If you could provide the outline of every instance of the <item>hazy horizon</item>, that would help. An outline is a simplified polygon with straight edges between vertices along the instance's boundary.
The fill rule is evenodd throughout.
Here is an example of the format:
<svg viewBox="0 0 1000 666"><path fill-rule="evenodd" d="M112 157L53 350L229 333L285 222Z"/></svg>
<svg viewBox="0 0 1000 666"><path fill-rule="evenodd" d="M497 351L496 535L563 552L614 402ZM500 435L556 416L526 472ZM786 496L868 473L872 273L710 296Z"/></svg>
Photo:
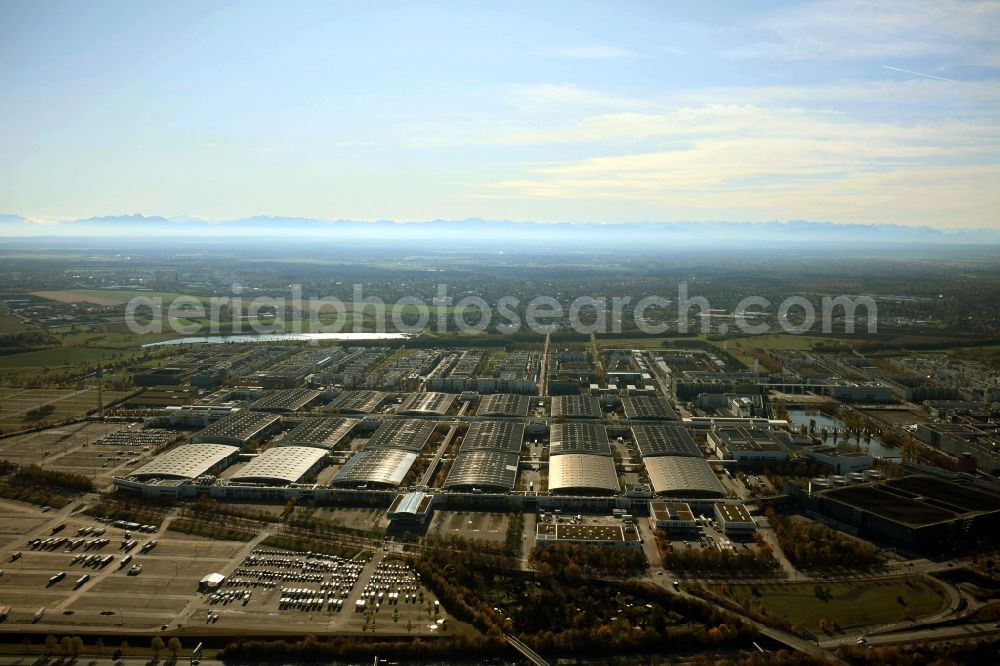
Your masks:
<svg viewBox="0 0 1000 666"><path fill-rule="evenodd" d="M943 228L998 228L996 182L1000 182L1000 4L991 2L791 2L610 5L578 2L481 4L387 3L377 6L304 0L293 3L5 3L0 9L0 174L0 211L45 221L139 211L167 217L241 218L256 215L365 220L506 219L558 222L827 220L837 223L886 223Z"/></svg>

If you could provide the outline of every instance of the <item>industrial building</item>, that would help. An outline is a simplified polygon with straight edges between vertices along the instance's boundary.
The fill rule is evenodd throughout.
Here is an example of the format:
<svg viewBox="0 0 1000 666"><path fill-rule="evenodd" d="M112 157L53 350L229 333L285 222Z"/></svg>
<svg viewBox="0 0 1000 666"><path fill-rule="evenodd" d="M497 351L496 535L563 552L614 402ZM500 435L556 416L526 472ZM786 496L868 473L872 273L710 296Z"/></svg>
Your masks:
<svg viewBox="0 0 1000 666"><path fill-rule="evenodd" d="M556 423L551 427L550 436L550 456L553 457L565 454L588 454L606 456L612 456L611 447L606 427L589 423Z"/></svg>
<svg viewBox="0 0 1000 666"><path fill-rule="evenodd" d="M642 459L655 495L690 498L726 497L726 491L708 462L704 458L685 456L657 456Z"/></svg>
<svg viewBox="0 0 1000 666"><path fill-rule="evenodd" d="M600 404L597 397L581 395L562 395L551 398L551 416L557 418L588 418L599 419L602 415Z"/></svg>
<svg viewBox="0 0 1000 666"><path fill-rule="evenodd" d="M358 419L339 417L318 417L304 419L301 423L290 431L278 442L278 446L298 446L315 447L330 450L338 448L345 448L350 441L352 433L360 422Z"/></svg>
<svg viewBox="0 0 1000 666"><path fill-rule="evenodd" d="M995 535L1000 528L1000 494L980 488L930 476L913 475L901 478L847 486L818 492L811 496L813 508L823 514L869 535L910 546L934 548L967 544L983 540L986 535Z"/></svg>
<svg viewBox="0 0 1000 666"><path fill-rule="evenodd" d="M276 485L285 485L298 482L316 472L321 468L327 453L323 448L296 446L273 447L255 457L227 480L231 483L256 483Z"/></svg>
<svg viewBox="0 0 1000 666"><path fill-rule="evenodd" d="M367 451L379 449L396 449L418 453L424 448L434 432L435 422L413 419L393 419L385 422L376 430L363 447Z"/></svg>
<svg viewBox="0 0 1000 666"><path fill-rule="evenodd" d="M777 440L772 430L763 428L737 426L714 427L707 435L708 443L712 445L718 458L722 460L734 460L742 462L779 462L788 460L788 452Z"/></svg>
<svg viewBox="0 0 1000 666"><path fill-rule="evenodd" d="M630 396L622 399L622 403L626 419L637 420L663 420L676 421L678 416L665 398L661 396Z"/></svg>
<svg viewBox="0 0 1000 666"><path fill-rule="evenodd" d="M525 428L523 423L507 421L476 421L471 423L463 439L459 452L468 452L480 450L496 450L519 455L523 444Z"/></svg>
<svg viewBox="0 0 1000 666"><path fill-rule="evenodd" d="M668 502L656 500L649 503L650 516L655 528L665 530L668 534L680 532L684 533L697 531L698 522L688 503L678 502Z"/></svg>
<svg viewBox="0 0 1000 666"><path fill-rule="evenodd" d="M687 428L680 424L671 423L669 424L660 424L636 426L632 427L633 438L640 453L644 457L648 457L668 455L673 456L687 456L702 457L702 453Z"/></svg>
<svg viewBox="0 0 1000 666"><path fill-rule="evenodd" d="M129 476L140 481L152 479L193 479L208 474L215 474L230 466L239 455L239 447L220 444L186 444L174 448L156 456L153 460L132 472Z"/></svg>
<svg viewBox="0 0 1000 666"><path fill-rule="evenodd" d="M483 397L477 411L477 416L498 417L527 417L530 405L528 396L512 394L491 394Z"/></svg>
<svg viewBox="0 0 1000 666"><path fill-rule="evenodd" d="M447 489L459 489L498 492L510 492L515 486L518 468L518 454L497 450L482 450L461 451L455 458L443 486Z"/></svg>
<svg viewBox="0 0 1000 666"><path fill-rule="evenodd" d="M220 419L191 436L191 443L214 443L240 447L252 444L261 443L280 430L281 419L277 415L241 410Z"/></svg>
<svg viewBox="0 0 1000 666"><path fill-rule="evenodd" d="M548 522L537 524L535 544L539 546L561 543L568 543L591 546L596 545L638 548L641 542L636 525L623 523L607 524Z"/></svg>
<svg viewBox="0 0 1000 666"><path fill-rule="evenodd" d="M284 414L297 412L308 407L317 401L321 395L320 391L303 388L295 388L297 389L278 390L256 400L249 405L251 410Z"/></svg>
<svg viewBox="0 0 1000 666"><path fill-rule="evenodd" d="M837 446L821 446L803 450L805 455L817 463L829 469L832 474L844 475L854 472L860 472L871 469L874 463L874 457L868 453L838 451Z"/></svg>
<svg viewBox="0 0 1000 666"><path fill-rule="evenodd" d="M756 522L743 504L719 502L714 507L715 517L719 525L719 529L731 538L752 536L757 528Z"/></svg>
<svg viewBox="0 0 1000 666"><path fill-rule="evenodd" d="M425 393L415 393L408 396L395 412L400 415L423 416L445 416L457 397L453 394L438 392L427 392Z"/></svg>
<svg viewBox="0 0 1000 666"><path fill-rule="evenodd" d="M357 487L399 487L417 459L417 453L398 449L376 449L374 450L363 450L354 455L337 473L331 481L330 485Z"/></svg>
<svg viewBox="0 0 1000 666"><path fill-rule="evenodd" d="M423 492L415 491L397 495L390 506L387 515L389 523L407 525L405 524L421 525L426 524L433 513L434 496Z"/></svg>
<svg viewBox="0 0 1000 666"><path fill-rule="evenodd" d="M990 474L1000 473L1000 435L994 422L989 429L979 424L975 425L968 423L938 421L940 422L922 423L917 424L916 435L920 440L956 457L968 453L975 459L978 468Z"/></svg>
<svg viewBox="0 0 1000 666"><path fill-rule="evenodd" d="M325 411L334 413L363 415L375 412L388 398L388 394L384 392L371 390L357 390L353 391L343 391L338 395L325 407Z"/></svg>
<svg viewBox="0 0 1000 666"><path fill-rule="evenodd" d="M548 489L550 493L564 492L574 494L584 493L607 494L614 494L621 491L613 458L608 455L566 454L551 457L549 463Z"/></svg>

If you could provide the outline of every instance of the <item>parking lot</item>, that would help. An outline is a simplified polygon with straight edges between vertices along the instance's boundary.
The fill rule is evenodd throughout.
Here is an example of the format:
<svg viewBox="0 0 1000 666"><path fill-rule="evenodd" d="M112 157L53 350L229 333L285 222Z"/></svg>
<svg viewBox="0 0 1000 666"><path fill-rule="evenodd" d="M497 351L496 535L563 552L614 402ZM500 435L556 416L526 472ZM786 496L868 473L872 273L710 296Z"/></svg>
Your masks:
<svg viewBox="0 0 1000 666"><path fill-rule="evenodd" d="M429 527L428 533L436 534L443 537L448 536L457 536L464 539L494 541L501 542L506 539L508 520L506 514L477 512L437 510Z"/></svg>
<svg viewBox="0 0 1000 666"><path fill-rule="evenodd" d="M13 606L3 628L15 632L18 626L50 627L79 626L121 626L133 628L153 628L172 621L192 600L201 577L227 565L246 544L205 539L172 533L132 531L128 538L137 542L127 551L122 548L126 531L81 515L70 515L70 508L47 512L14 503L1 502L0 513L9 529L4 530L0 583L0 597ZM87 562L97 555L107 563ZM78 534L96 528L104 533ZM44 609L39 619L34 619L40 609ZM152 541L157 542L152 548L145 545ZM132 568L141 565L138 573Z"/></svg>
<svg viewBox="0 0 1000 666"><path fill-rule="evenodd" d="M348 633L374 633L428 635L447 630L447 616L434 596L404 562L392 559L380 552L373 556L363 554L351 559L321 554L257 548L247 555L217 590L199 594L189 618L189 622L214 625L221 629L251 624L260 630L333 631Z"/></svg>
<svg viewBox="0 0 1000 666"><path fill-rule="evenodd" d="M40 465L50 469L84 475L92 479L100 489L110 485L112 476L120 476L144 463L153 452L153 445L148 442L140 445L139 441L146 441L141 435L136 435L136 446L126 446L127 435L118 434L126 429L126 424L98 423L85 422L67 425L42 431L9 437L0 440L0 458L23 465ZM122 437L113 444L97 444L106 437Z"/></svg>

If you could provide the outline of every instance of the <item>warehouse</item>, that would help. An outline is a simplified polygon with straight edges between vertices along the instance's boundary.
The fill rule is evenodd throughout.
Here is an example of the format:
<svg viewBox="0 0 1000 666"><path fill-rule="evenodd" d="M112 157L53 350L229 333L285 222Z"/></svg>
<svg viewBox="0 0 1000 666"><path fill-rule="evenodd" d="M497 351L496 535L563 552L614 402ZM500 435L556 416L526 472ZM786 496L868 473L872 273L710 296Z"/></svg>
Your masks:
<svg viewBox="0 0 1000 666"><path fill-rule="evenodd" d="M639 426L632 426L633 438L640 453L644 457L648 457L668 455L673 456L687 456L702 457L702 453L690 434L687 428L680 424L671 423Z"/></svg>
<svg viewBox="0 0 1000 666"><path fill-rule="evenodd" d="M279 390L258 399L250 404L250 410L278 413L293 413L304 409L318 400L321 394L319 391L302 388Z"/></svg>
<svg viewBox="0 0 1000 666"><path fill-rule="evenodd" d="M344 391L338 395L325 407L325 411L342 414L356 414L361 415L374 413L386 400L389 394L380 391L366 390L358 390L356 391Z"/></svg>
<svg viewBox="0 0 1000 666"><path fill-rule="evenodd" d="M976 543L995 538L1000 528L1000 494L935 477L915 475L884 481L852 485L812 494L812 506L821 513L857 529L863 533L910 546L940 548L944 544L955 546Z"/></svg>
<svg viewBox="0 0 1000 666"><path fill-rule="evenodd" d="M606 427L588 423L557 423L552 426L550 436L550 456L557 456L565 454L588 454L606 456L612 456L611 447Z"/></svg>
<svg viewBox="0 0 1000 666"><path fill-rule="evenodd" d="M240 447L250 444L260 443L280 430L280 417L275 415L241 410L222 418L200 431L191 436L191 443L210 443L223 444Z"/></svg>
<svg viewBox="0 0 1000 666"><path fill-rule="evenodd" d="M339 417L306 418L282 438L277 446L298 446L315 447L329 450L333 450L339 446L346 448L351 439L351 434L360 422L358 419Z"/></svg>
<svg viewBox="0 0 1000 666"><path fill-rule="evenodd" d="M373 434L364 446L364 450L389 449L397 449L419 453L426 445L435 430L435 422L413 419L394 419L383 423Z"/></svg>
<svg viewBox="0 0 1000 666"><path fill-rule="evenodd" d="M752 536L758 527L747 509L741 504L717 502L714 508L715 517L718 522L720 530L731 538Z"/></svg>
<svg viewBox="0 0 1000 666"><path fill-rule="evenodd" d="M552 493L575 493L616 494L621 490L612 456L580 454L566 454L550 458L549 467L548 490Z"/></svg>
<svg viewBox="0 0 1000 666"><path fill-rule="evenodd" d="M642 459L655 494L662 496L693 498L726 497L726 491L706 459L687 456L658 456Z"/></svg>
<svg viewBox="0 0 1000 666"><path fill-rule="evenodd" d="M330 482L331 485L365 488L369 486L390 487L398 487L403 481L417 459L417 453L398 449L377 449L373 450L363 450L354 455L337 473Z"/></svg>
<svg viewBox="0 0 1000 666"><path fill-rule="evenodd" d="M217 444L188 444L179 446L157 456L153 460L132 472L129 476L139 480L158 479L192 479L208 474L215 474L230 466L239 455L239 447Z"/></svg>
<svg viewBox="0 0 1000 666"><path fill-rule="evenodd" d="M322 448L294 446L283 446L271 448L257 456L229 478L229 483L260 483L278 485L286 485L297 482L311 475L321 468L327 452Z"/></svg>
<svg viewBox="0 0 1000 666"><path fill-rule="evenodd" d="M415 393L408 396L395 412L400 415L423 416L445 416L457 397L453 394L437 392L427 392L425 393Z"/></svg>
<svg viewBox="0 0 1000 666"><path fill-rule="evenodd" d="M447 489L475 489L494 492L508 492L514 489L518 468L518 454L495 450L474 450L459 453L454 460L443 486Z"/></svg>
<svg viewBox="0 0 1000 666"><path fill-rule="evenodd" d="M477 415L492 417L527 417L530 405L528 396L512 394L491 394L483 397L477 411Z"/></svg>
<svg viewBox="0 0 1000 666"><path fill-rule="evenodd" d="M602 415L599 401L596 397L580 395L564 395L551 398L551 416L557 418L588 418L599 419Z"/></svg>
<svg viewBox="0 0 1000 666"><path fill-rule="evenodd" d="M776 439L772 430L763 428L736 426L714 427L708 434L708 442L714 447L717 457L721 460L734 460L744 462L780 462L788 460L788 452Z"/></svg>
<svg viewBox="0 0 1000 666"><path fill-rule="evenodd" d="M623 398L622 402L626 419L643 420L665 420L674 421L678 420L677 415L666 399L661 396L636 396Z"/></svg>
<svg viewBox="0 0 1000 666"><path fill-rule="evenodd" d="M460 452L467 452L479 450L493 450L517 454L521 451L525 428L523 423L504 421L477 421L470 424L460 448Z"/></svg>

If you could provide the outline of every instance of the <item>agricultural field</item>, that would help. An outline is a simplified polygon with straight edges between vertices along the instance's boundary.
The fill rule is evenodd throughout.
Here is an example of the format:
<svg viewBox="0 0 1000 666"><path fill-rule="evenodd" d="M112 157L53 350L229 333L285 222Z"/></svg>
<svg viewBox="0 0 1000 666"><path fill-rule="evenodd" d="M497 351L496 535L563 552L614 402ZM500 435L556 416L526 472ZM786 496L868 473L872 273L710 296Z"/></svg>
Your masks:
<svg viewBox="0 0 1000 666"><path fill-rule="evenodd" d="M24 331L25 328L20 318L14 315L0 313L0 334L9 333L18 333Z"/></svg>
<svg viewBox="0 0 1000 666"><path fill-rule="evenodd" d="M57 291L32 291L30 295L58 302L67 303L87 302L92 304L109 306L122 305L137 297L162 298L165 303L187 295L173 292L160 292L137 290L72 289Z"/></svg>
<svg viewBox="0 0 1000 666"><path fill-rule="evenodd" d="M8 430L33 426L43 421L56 422L69 418L82 417L90 410L97 409L98 393L96 386L80 389L40 389L0 388L0 430ZM106 390L102 394L105 405L124 397L125 393ZM40 410L47 413L33 417L31 410Z"/></svg>
<svg viewBox="0 0 1000 666"><path fill-rule="evenodd" d="M944 591L929 579L921 576L904 576L865 581L859 580L813 583L762 583L713 586L713 592L730 598L745 607L760 611L771 617L782 618L794 625L803 625L815 632L821 631L821 625L846 629L891 623L911 618L916 619L932 615L944 609L948 603Z"/></svg>

